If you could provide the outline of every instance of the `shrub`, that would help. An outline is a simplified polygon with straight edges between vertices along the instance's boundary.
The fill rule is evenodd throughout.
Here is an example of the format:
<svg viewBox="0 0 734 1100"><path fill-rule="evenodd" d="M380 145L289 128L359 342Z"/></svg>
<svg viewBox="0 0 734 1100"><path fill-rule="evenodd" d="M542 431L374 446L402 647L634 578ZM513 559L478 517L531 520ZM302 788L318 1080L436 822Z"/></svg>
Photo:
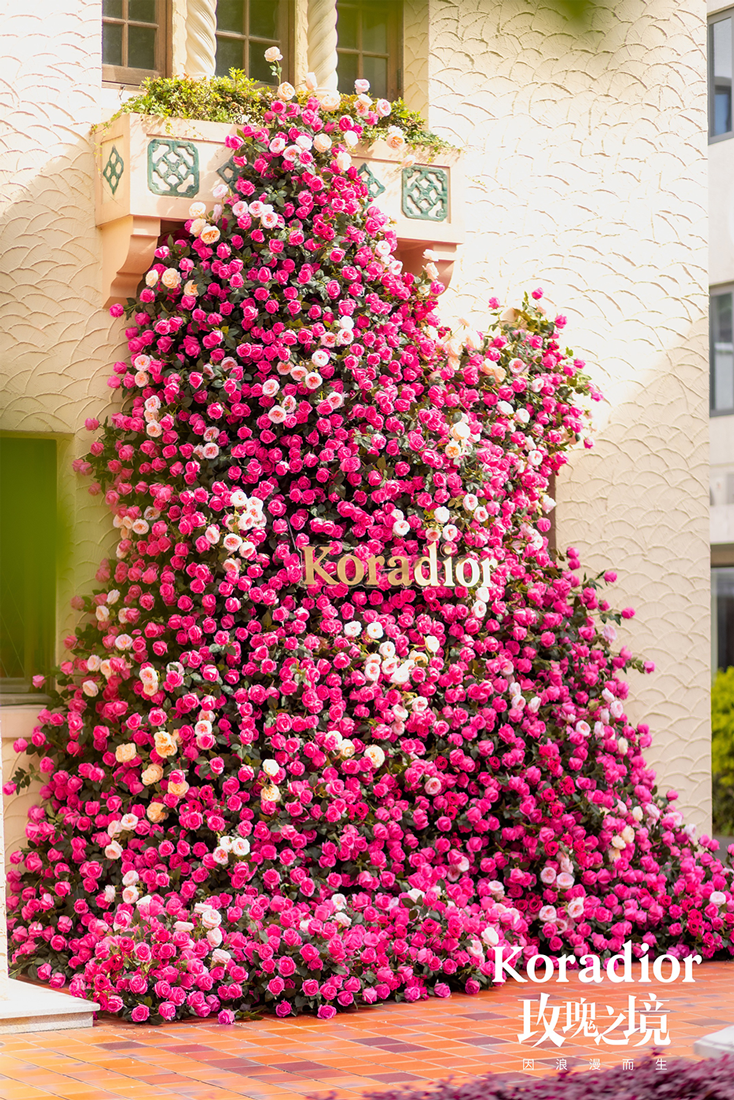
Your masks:
<svg viewBox="0 0 734 1100"><path fill-rule="evenodd" d="M243 72L232 69L228 75L199 79L184 76L149 78L142 82L140 93L126 100L118 113L139 113L158 117L234 123L261 122L272 98L272 89L266 88L245 76ZM373 125L364 128L363 140L368 144L386 136L390 127L398 125L404 134L407 145L429 157L440 151L453 148L448 142L427 130L422 115L408 108L402 99L391 103L390 115L376 118ZM340 109L352 113L357 105L358 96L343 94ZM308 99L307 91L298 97L305 104Z"/></svg>
<svg viewBox="0 0 734 1100"><path fill-rule="evenodd" d="M363 1094L365 1100L589 1100L722 1100L734 1100L734 1056L694 1061L664 1058L665 1068L658 1068L655 1055L648 1055L631 1070L618 1067L601 1071L562 1072L553 1076L522 1082L501 1081L493 1073L459 1086L449 1081L421 1089L404 1088Z"/></svg>
<svg viewBox="0 0 734 1100"><path fill-rule="evenodd" d="M712 717L712 769L713 791L713 819L715 832L734 835L734 667L718 671L712 687L711 701Z"/></svg>

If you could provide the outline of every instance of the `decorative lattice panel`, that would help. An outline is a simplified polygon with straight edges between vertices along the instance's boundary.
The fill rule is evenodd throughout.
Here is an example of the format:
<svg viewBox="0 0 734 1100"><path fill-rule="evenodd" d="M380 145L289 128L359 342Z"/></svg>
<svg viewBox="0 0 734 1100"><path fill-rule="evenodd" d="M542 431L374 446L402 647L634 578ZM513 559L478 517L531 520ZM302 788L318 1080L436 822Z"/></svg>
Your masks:
<svg viewBox="0 0 734 1100"><path fill-rule="evenodd" d="M234 161L234 153L226 162L217 169L217 173L220 177L228 186L232 187L233 183L239 176L239 170Z"/></svg>
<svg viewBox="0 0 734 1100"><path fill-rule="evenodd" d="M364 163L358 168L357 173L360 177L367 188L370 198L374 200L384 193L386 189L379 179L373 172L367 163Z"/></svg>
<svg viewBox="0 0 734 1100"><path fill-rule="evenodd" d="M191 197L197 194L199 187L199 159L197 147L194 143L176 139L156 138L150 141L148 147L148 187L152 193L160 195L172 195L178 197Z"/></svg>
<svg viewBox="0 0 734 1100"><path fill-rule="evenodd" d="M114 196L124 171L124 162L115 145L113 145L102 173L102 174L108 185L113 196Z"/></svg>
<svg viewBox="0 0 734 1100"><path fill-rule="evenodd" d="M441 168L426 166L415 166L402 170L402 212L407 218L432 221L445 221L449 216L449 183L448 172Z"/></svg>

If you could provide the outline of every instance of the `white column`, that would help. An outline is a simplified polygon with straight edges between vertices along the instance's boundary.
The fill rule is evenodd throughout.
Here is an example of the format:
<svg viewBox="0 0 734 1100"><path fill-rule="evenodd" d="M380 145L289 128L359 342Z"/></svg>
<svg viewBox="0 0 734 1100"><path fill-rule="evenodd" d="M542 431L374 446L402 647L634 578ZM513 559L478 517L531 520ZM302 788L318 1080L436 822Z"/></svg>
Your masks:
<svg viewBox="0 0 734 1100"><path fill-rule="evenodd" d="M308 69L316 75L319 88L337 90L337 32L336 27L337 19L336 0L309 0L308 11Z"/></svg>
<svg viewBox="0 0 734 1100"><path fill-rule="evenodd" d="M194 78L212 77L215 72L216 44L216 16L217 0L188 0L186 27L186 74Z"/></svg>

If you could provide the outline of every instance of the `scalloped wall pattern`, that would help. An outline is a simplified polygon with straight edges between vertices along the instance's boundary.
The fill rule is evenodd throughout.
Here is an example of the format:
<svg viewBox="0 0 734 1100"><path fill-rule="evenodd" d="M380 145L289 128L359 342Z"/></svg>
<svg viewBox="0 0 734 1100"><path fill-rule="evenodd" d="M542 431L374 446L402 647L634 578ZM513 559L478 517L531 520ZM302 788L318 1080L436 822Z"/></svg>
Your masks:
<svg viewBox="0 0 734 1100"><path fill-rule="evenodd" d="M597 412L596 448L577 453L558 482L558 545L577 545L587 569L616 568L620 577L610 596L616 606L634 605L638 617L624 623L618 640L657 664L653 677L632 676L629 715L649 723L655 739L649 755L663 789L677 788L682 807L701 830L710 828L709 603L706 96L706 9L702 0L683 5L667 0L624 0L596 11L589 31L578 30L546 4L519 0L429 0L429 87L430 127L467 148L467 235L444 306L455 317L472 310L482 316L491 293L512 304L526 290L542 284L549 302L569 317L568 337L608 400Z"/></svg>

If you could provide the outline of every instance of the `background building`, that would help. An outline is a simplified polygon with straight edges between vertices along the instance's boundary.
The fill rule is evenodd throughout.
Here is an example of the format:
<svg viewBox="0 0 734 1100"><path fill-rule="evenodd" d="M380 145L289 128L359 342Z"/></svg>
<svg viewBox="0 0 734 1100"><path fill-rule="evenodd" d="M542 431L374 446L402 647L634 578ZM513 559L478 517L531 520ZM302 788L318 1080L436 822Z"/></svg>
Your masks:
<svg viewBox="0 0 734 1100"><path fill-rule="evenodd" d="M579 453L558 482L558 543L577 545L589 569L617 568L620 577L610 599L638 610L620 640L657 663L654 677L633 679L630 713L656 734L651 758L663 786L677 787L689 819L707 828L710 816L708 394L707 350L706 13L702 0L682 6L670 0L622 0L597 13L584 33L542 0L215 0L39 0L32 6L15 5L4 19L0 87L0 164L2 441L4 557L2 679L5 768L15 759L9 742L32 728L39 702L28 695L32 671L58 657L57 642L74 627L69 597L92 586L97 563L114 542L106 507L71 470L71 461L88 449L83 420L117 406L105 383L112 363L123 355L123 325L105 311L110 237L96 226L94 128L148 75L225 71L235 63L261 79L263 50L277 42L286 58L286 73L296 84L312 69L322 83L350 91L356 76L367 76L376 95L403 94L409 106L424 112L431 128L464 149L466 231L443 308L449 321L474 312L480 327L490 294L511 302L540 283L552 307L567 313L569 338L609 400L599 413L596 449ZM715 371L720 394L734 393L731 322L732 268L711 269L721 305ZM25 812L18 799L6 800L6 831L11 842L21 834ZM710 155L726 155L731 121Z"/></svg>
<svg viewBox="0 0 734 1100"><path fill-rule="evenodd" d="M734 289L734 152L732 110L732 78L734 27L734 8L715 1L709 3L709 170L711 234L709 268L710 284L710 412L711 480L712 638L712 670L734 666L734 350L732 296Z"/></svg>

